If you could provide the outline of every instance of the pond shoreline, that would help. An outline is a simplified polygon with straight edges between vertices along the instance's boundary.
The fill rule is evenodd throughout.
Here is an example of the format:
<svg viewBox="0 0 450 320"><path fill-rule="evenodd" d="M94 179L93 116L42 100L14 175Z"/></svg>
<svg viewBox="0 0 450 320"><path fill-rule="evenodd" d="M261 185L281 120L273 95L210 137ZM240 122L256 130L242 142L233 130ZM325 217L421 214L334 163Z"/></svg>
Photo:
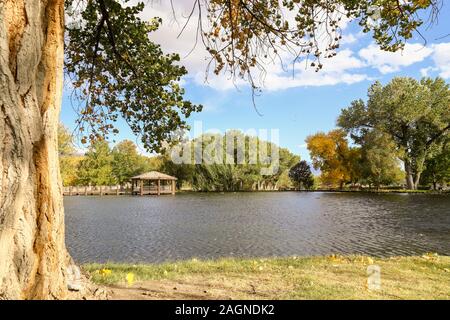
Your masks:
<svg viewBox="0 0 450 320"><path fill-rule="evenodd" d="M450 299L450 257L430 253L420 256L381 258L365 256L349 256L333 255L329 256L243 259L229 258L214 260L190 260L159 264L86 264L82 268L90 277L93 282L105 286L110 293L110 299L261 299ZM374 271L379 270L379 278L374 278Z"/></svg>

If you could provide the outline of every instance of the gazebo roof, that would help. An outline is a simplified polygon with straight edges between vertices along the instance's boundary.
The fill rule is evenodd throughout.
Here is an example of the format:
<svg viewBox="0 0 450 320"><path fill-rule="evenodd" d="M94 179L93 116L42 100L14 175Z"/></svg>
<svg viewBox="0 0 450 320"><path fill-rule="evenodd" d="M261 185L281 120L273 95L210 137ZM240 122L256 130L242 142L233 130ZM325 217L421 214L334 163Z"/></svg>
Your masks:
<svg viewBox="0 0 450 320"><path fill-rule="evenodd" d="M151 171L133 177L130 179L143 180L177 180L177 178L166 174L155 171Z"/></svg>

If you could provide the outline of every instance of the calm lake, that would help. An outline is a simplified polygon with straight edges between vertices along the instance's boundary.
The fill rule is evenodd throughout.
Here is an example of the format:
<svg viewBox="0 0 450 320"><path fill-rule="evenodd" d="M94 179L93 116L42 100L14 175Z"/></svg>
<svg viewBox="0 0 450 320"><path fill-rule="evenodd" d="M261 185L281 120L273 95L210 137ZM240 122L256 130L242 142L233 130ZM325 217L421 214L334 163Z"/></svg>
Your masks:
<svg viewBox="0 0 450 320"><path fill-rule="evenodd" d="M261 192L257 193L244 193L208 194L204 193L178 194L174 196L106 196L102 197L82 196L65 197L64 202L66 214L66 238L69 251L77 262L154 262L171 261L196 257L200 258L311 255L319 255L335 253L350 254L364 254L377 256L412 255L434 252L450 256L450 195L333 193Z"/></svg>

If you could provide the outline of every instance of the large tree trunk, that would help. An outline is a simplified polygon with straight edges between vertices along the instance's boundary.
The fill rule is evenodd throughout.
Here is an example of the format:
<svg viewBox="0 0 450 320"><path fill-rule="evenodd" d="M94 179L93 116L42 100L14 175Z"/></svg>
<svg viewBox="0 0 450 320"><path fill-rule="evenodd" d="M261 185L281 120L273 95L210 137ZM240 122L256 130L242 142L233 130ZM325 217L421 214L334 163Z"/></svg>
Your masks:
<svg viewBox="0 0 450 320"><path fill-rule="evenodd" d="M60 177L57 150L57 131L62 92L63 74L63 62L64 0L0 0L0 298L29 299L65 298L67 294L67 268L69 261L64 239L64 216L62 198L62 186Z"/></svg>
<svg viewBox="0 0 450 320"><path fill-rule="evenodd" d="M417 190L419 186L421 174L421 172L417 172L415 177L414 184L414 190Z"/></svg>
<svg viewBox="0 0 450 320"><path fill-rule="evenodd" d="M415 190L416 189L413 176L412 167L408 158L404 160L405 170L405 175L407 187L407 189L411 190Z"/></svg>

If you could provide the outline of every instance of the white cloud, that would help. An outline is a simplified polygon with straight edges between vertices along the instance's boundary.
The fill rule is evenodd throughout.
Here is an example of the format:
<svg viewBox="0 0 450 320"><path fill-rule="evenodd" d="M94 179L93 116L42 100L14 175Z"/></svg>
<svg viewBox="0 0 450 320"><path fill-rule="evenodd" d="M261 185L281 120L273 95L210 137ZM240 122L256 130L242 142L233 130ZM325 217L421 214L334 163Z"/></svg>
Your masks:
<svg viewBox="0 0 450 320"><path fill-rule="evenodd" d="M295 78L277 75L269 75L265 82L264 88L269 91L283 90L284 89L299 87L315 86L336 85L342 83L351 84L363 81L369 78L364 74L335 73L323 73L325 72L315 73L310 68L304 72L297 74Z"/></svg>
<svg viewBox="0 0 450 320"><path fill-rule="evenodd" d="M411 44L407 43L403 50L395 52L389 52L381 50L376 44L371 44L366 48L359 50L359 56L365 60L368 65L379 70L383 74L385 74L399 71L403 67L409 66L415 63L422 61L433 53L433 49L422 45L423 44Z"/></svg>
<svg viewBox="0 0 450 320"><path fill-rule="evenodd" d="M439 43L441 44L437 44L433 45L434 52L432 58L435 64L435 70L439 72L439 76L440 76L446 79L450 78L450 43Z"/></svg>
<svg viewBox="0 0 450 320"><path fill-rule="evenodd" d="M325 59L322 61L323 65L323 69L318 72L315 71L314 67L307 66L305 61L300 62L295 65L294 74L291 69L283 70L280 66L276 65L270 66L264 84L265 89L271 91L296 87L334 85L342 83L350 84L366 80L369 77L365 74L352 72L352 70L359 69L364 67L364 62L354 56L352 50L346 49L341 51L334 57L330 59Z"/></svg>
<svg viewBox="0 0 450 320"><path fill-rule="evenodd" d="M341 51L332 59L324 59L322 62L324 66L322 70L316 72L314 67L310 66L311 61L304 60L282 67L281 63L275 62L267 62L264 73L257 77L260 71L256 70L253 74L257 85L268 91L274 91L297 87L335 85L343 83L350 84L363 81L369 79L366 74L351 71L364 67L364 62L354 56L352 50L346 49ZM205 71L194 74L192 78L196 84L208 86L220 91L238 88L249 85L244 79L232 79L229 74L213 75L209 75L205 82ZM282 57L283 61L288 61L289 55L285 53Z"/></svg>
<svg viewBox="0 0 450 320"><path fill-rule="evenodd" d="M204 69L203 71L199 71L193 74L190 78L198 85L202 85L210 87L220 91L224 91L237 88L248 85L248 84L245 80L238 78L233 79L231 75L222 73L218 75L211 73L207 74Z"/></svg>

